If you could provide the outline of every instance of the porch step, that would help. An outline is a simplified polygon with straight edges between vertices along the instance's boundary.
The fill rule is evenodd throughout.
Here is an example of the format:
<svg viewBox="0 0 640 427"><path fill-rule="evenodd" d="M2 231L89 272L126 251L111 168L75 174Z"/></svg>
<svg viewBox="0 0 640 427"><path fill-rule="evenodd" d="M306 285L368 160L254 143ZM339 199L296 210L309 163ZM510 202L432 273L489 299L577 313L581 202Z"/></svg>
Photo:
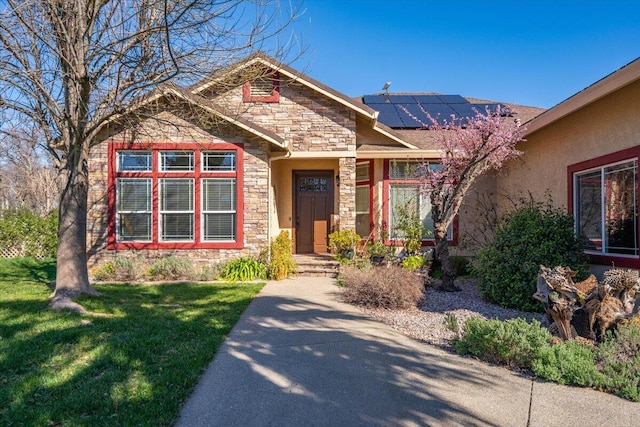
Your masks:
<svg viewBox="0 0 640 427"><path fill-rule="evenodd" d="M331 254L295 254L294 256L297 266L297 275L305 277L336 277L339 269L339 262L335 261Z"/></svg>

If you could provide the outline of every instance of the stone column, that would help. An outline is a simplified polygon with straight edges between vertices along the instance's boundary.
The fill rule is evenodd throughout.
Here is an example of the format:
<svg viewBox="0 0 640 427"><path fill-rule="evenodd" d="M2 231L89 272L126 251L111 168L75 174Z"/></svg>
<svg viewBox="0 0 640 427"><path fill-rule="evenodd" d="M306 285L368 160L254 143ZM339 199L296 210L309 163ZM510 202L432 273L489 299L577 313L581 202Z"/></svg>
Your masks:
<svg viewBox="0 0 640 427"><path fill-rule="evenodd" d="M356 212L356 159L353 157L339 158L339 167L340 185L338 189L340 225L341 230L355 230Z"/></svg>

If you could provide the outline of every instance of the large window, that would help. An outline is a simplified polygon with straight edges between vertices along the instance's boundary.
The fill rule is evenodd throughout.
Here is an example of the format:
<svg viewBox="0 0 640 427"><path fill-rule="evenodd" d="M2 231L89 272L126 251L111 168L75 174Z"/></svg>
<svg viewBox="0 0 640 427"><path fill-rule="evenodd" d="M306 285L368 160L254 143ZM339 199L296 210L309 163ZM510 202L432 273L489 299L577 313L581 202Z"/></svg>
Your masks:
<svg viewBox="0 0 640 427"><path fill-rule="evenodd" d="M153 248L209 247L236 248L242 246L242 216L238 209L242 186L241 160L239 147L229 144L169 145L147 146L143 149L133 150L123 144L113 144L110 149L111 159L110 175L115 191L112 204L110 245L117 248L119 244L128 247Z"/></svg>
<svg viewBox="0 0 640 427"><path fill-rule="evenodd" d="M588 252L612 255L638 256L637 202L637 160L633 159L615 163L574 173L574 209L577 234L585 238Z"/></svg>
<svg viewBox="0 0 640 427"><path fill-rule="evenodd" d="M434 225L431 216L431 206L429 194L422 191L419 176L420 170L426 167L431 169L440 168L439 164L434 161L426 161L422 162L401 160L403 161L388 161L386 185L388 193L388 200L386 216L388 220L388 229L389 237L393 240L403 240L402 232L397 227L400 215L404 212L418 215L424 226L423 241L429 242L433 240ZM452 241L453 235L453 225L447 231L447 238Z"/></svg>

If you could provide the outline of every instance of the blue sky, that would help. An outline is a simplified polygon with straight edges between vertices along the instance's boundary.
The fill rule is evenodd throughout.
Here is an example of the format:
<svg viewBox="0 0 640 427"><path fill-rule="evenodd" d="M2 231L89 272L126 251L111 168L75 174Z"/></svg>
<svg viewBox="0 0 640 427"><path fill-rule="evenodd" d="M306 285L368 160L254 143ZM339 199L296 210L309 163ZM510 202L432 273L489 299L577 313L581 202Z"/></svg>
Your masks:
<svg viewBox="0 0 640 427"><path fill-rule="evenodd" d="M486 0L482 1L382 0L305 0L303 6L306 10L293 29L307 47L306 54L291 65L325 84L350 96L379 92L386 81L392 81L389 92L434 92L542 107L551 107L603 77L640 56L640 0L575 1L561 0Z"/></svg>

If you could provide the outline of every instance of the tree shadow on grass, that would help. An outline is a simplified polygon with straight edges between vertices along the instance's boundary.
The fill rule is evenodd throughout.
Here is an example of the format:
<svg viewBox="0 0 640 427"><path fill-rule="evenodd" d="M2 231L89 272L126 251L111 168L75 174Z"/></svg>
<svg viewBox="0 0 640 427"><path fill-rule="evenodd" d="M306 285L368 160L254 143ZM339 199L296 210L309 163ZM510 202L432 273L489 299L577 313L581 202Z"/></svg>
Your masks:
<svg viewBox="0 0 640 427"><path fill-rule="evenodd" d="M28 281L45 284L49 285L51 281L55 279L56 271L56 260L52 259L38 260L30 258L15 258L17 259L7 260L4 268L0 268L0 281L15 282L21 282Z"/></svg>
<svg viewBox="0 0 640 427"><path fill-rule="evenodd" d="M171 425L178 415L181 406L191 392L201 374L259 286L243 291L240 285L173 284L158 286L99 286L102 296L98 298L83 298L80 302L93 312L106 313L105 317L91 318L75 313L46 311L41 319L38 305L22 301L3 301L0 305L0 312L16 316L31 312L30 321L15 322L9 327L0 324L0 335L8 338L0 342L0 425Z"/></svg>

